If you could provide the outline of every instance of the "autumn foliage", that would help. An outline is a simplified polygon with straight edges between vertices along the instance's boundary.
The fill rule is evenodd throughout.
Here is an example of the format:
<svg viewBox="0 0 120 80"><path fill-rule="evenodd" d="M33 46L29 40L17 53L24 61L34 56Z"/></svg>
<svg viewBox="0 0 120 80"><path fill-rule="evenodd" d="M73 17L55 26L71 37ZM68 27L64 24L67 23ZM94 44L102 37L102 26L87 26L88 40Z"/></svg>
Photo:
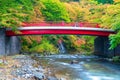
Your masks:
<svg viewBox="0 0 120 80"><path fill-rule="evenodd" d="M120 0L0 0L0 26L3 27L12 27L13 30L15 30L15 28L20 26L22 22L34 22L49 21L58 22L56 21L73 22L82 22L99 23L102 28L113 29L117 31L117 33L116 35L112 35L110 36L111 44L111 49L115 48L119 43L120 45ZM30 36L22 37L22 40L23 50L33 51L44 52L45 50L49 52L54 51L55 53L55 48L57 52L58 47L57 43L60 37L60 35L56 36L54 35L48 36L44 35L46 36ZM91 51L95 48L91 46L93 46L94 40L95 37L84 37L73 35L69 35L71 36L61 36L65 45L66 49L69 51ZM45 47L48 46L48 48Z"/></svg>

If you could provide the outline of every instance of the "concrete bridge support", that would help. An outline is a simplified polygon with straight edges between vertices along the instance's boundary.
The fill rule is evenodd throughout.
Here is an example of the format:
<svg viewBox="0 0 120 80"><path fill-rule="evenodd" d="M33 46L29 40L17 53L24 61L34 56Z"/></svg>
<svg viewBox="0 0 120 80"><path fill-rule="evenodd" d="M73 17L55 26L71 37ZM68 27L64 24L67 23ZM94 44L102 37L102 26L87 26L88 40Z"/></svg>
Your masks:
<svg viewBox="0 0 120 80"><path fill-rule="evenodd" d="M20 53L21 46L20 39L18 36L11 36L9 37L10 36L6 37L6 53L7 55L11 55Z"/></svg>
<svg viewBox="0 0 120 80"><path fill-rule="evenodd" d="M115 49L115 56L120 56L120 45L118 45Z"/></svg>
<svg viewBox="0 0 120 80"><path fill-rule="evenodd" d="M11 42L10 38L12 37L6 37L6 47L5 45L6 51L6 55L9 55L11 52Z"/></svg>
<svg viewBox="0 0 120 80"><path fill-rule="evenodd" d="M5 35L6 37L5 32L6 31L5 28L0 28L0 56L5 55Z"/></svg>
<svg viewBox="0 0 120 80"><path fill-rule="evenodd" d="M6 34L6 32L5 28L0 28L0 56L9 55L20 53L21 46L20 39L18 36L6 36L5 32Z"/></svg>
<svg viewBox="0 0 120 80"><path fill-rule="evenodd" d="M11 54L16 54L20 53L21 47L20 37L16 36L12 36L11 39Z"/></svg>
<svg viewBox="0 0 120 80"><path fill-rule="evenodd" d="M95 55L101 56L104 57L111 57L115 56L116 52L115 53L115 49L111 50L109 49L110 45L110 41L109 41L108 37L97 37L94 42L94 51Z"/></svg>

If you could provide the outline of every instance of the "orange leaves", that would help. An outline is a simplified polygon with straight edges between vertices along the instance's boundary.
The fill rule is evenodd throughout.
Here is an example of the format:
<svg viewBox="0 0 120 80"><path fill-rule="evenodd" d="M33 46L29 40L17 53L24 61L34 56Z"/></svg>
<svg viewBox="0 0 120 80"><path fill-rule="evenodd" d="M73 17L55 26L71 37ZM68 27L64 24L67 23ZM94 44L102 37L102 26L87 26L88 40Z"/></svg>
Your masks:
<svg viewBox="0 0 120 80"><path fill-rule="evenodd" d="M26 36L24 37L30 45L31 43L32 45L33 41L37 41L35 42L40 43L41 39L42 41L42 36Z"/></svg>
<svg viewBox="0 0 120 80"><path fill-rule="evenodd" d="M87 42L84 41L86 40L84 39L78 38L80 39L76 40L74 44L79 47Z"/></svg>

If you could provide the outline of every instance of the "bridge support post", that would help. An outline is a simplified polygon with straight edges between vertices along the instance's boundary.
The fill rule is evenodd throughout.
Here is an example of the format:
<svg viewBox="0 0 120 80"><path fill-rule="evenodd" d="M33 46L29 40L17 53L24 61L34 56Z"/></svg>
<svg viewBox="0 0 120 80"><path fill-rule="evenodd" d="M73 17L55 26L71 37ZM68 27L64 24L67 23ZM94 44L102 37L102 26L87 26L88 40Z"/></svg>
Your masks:
<svg viewBox="0 0 120 80"><path fill-rule="evenodd" d="M103 49L104 43L102 42L104 42L102 38L101 37L97 37L94 41L94 53L95 55L102 56L104 52L104 47Z"/></svg>
<svg viewBox="0 0 120 80"><path fill-rule="evenodd" d="M21 46L20 39L18 36L12 36L10 37L6 37L6 53L7 55L11 55L20 53Z"/></svg>
<svg viewBox="0 0 120 80"><path fill-rule="evenodd" d="M110 41L109 41L108 37L97 37L94 42L94 54L102 57L113 57L115 54L115 50L109 50L110 45Z"/></svg>
<svg viewBox="0 0 120 80"><path fill-rule="evenodd" d="M115 49L115 56L120 56L120 45L118 45Z"/></svg>
<svg viewBox="0 0 120 80"><path fill-rule="evenodd" d="M109 49L110 47L110 42L108 37L104 37L103 40L104 38L104 53L105 57L113 57L115 54L115 49L111 50Z"/></svg>
<svg viewBox="0 0 120 80"><path fill-rule="evenodd" d="M5 55L5 35L6 37L5 32L6 31L5 28L0 28L0 56L1 56Z"/></svg>
<svg viewBox="0 0 120 80"><path fill-rule="evenodd" d="M6 55L9 55L11 52L11 39L10 38L12 37L7 36L6 39Z"/></svg>

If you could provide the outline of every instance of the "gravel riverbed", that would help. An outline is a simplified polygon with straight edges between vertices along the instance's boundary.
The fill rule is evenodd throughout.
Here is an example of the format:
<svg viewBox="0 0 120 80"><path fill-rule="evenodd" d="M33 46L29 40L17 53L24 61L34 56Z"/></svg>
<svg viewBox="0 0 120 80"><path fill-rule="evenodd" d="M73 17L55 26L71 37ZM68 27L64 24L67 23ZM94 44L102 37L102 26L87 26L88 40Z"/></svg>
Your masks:
<svg viewBox="0 0 120 80"><path fill-rule="evenodd" d="M52 74L51 70L48 68L44 68L40 65L39 65L37 61L32 59L30 56L26 55L15 55L17 56L12 56L6 57L6 59L4 62L3 59L0 59L1 63L0 61L0 80L59 80L54 76L52 75L51 77L51 72Z"/></svg>

